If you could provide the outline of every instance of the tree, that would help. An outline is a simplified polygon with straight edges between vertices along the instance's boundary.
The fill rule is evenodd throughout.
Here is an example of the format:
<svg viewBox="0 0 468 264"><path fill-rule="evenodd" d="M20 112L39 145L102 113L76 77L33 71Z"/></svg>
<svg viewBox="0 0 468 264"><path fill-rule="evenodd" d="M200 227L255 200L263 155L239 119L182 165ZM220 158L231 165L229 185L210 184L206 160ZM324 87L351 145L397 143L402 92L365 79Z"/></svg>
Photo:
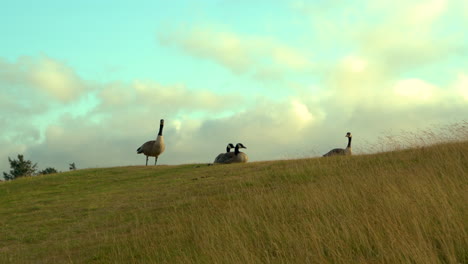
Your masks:
<svg viewBox="0 0 468 264"><path fill-rule="evenodd" d="M55 168L49 167L47 167L47 168L39 172L39 174L47 174L58 173L58 172Z"/></svg>
<svg viewBox="0 0 468 264"><path fill-rule="evenodd" d="M15 179L19 177L30 176L36 175L36 171L37 163L33 164L32 161L28 160L24 160L23 154L22 156L18 154L18 158L17 160L13 160L8 157L11 169L9 174L8 174L4 172L3 173L5 180L11 180Z"/></svg>
<svg viewBox="0 0 468 264"><path fill-rule="evenodd" d="M73 163L69 164L69 169L72 170L76 170L76 167L74 161Z"/></svg>

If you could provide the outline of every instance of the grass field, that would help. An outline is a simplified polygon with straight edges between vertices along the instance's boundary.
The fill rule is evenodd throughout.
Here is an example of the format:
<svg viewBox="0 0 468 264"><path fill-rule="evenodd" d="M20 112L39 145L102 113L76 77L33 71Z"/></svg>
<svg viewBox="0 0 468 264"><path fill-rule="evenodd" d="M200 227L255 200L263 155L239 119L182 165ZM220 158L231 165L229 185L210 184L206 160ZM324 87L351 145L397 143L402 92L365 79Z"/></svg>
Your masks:
<svg viewBox="0 0 468 264"><path fill-rule="evenodd" d="M0 263L468 263L468 141L446 143L367 155L275 161L213 166L199 165L118 167L101 169L90 169L20 179L0 184Z"/></svg>

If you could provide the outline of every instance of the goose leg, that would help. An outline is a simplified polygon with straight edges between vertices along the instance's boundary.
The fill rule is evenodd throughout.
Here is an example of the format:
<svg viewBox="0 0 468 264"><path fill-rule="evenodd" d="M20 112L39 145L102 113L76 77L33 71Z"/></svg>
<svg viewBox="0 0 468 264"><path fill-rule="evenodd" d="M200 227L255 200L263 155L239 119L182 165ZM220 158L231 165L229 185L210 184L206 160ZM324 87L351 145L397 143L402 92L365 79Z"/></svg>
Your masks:
<svg viewBox="0 0 468 264"><path fill-rule="evenodd" d="M155 157L155 164L156 166L157 162L158 157Z"/></svg>
<svg viewBox="0 0 468 264"><path fill-rule="evenodd" d="M146 167L148 163L148 156L146 156Z"/></svg>

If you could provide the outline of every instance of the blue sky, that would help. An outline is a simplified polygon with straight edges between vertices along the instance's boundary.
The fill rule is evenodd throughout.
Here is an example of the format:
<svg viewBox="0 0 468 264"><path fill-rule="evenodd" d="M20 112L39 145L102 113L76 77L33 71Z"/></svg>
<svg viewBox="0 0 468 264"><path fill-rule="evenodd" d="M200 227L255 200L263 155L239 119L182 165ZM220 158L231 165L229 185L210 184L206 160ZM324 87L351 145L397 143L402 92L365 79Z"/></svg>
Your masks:
<svg viewBox="0 0 468 264"><path fill-rule="evenodd" d="M8 171L8 158L21 154L38 163L40 169L51 166L64 171L69 163L75 162L79 168L134 165L143 164L145 157L135 154L136 147L155 137L159 119L166 119L165 136L168 148L159 161L163 164L210 162L230 142L242 142L248 147L247 152L253 161L319 155L331 148L347 144L344 137L347 131L353 132L353 147L362 153L366 151L365 142L375 142L384 134L392 131L424 129L431 125L461 121L468 116L468 39L465 26L468 22L468 4L462 0L383 0L379 1L361 0L352 2L283 0L279 1L101 1L1 1L0 18L0 125L3 129L0 135L0 171Z"/></svg>

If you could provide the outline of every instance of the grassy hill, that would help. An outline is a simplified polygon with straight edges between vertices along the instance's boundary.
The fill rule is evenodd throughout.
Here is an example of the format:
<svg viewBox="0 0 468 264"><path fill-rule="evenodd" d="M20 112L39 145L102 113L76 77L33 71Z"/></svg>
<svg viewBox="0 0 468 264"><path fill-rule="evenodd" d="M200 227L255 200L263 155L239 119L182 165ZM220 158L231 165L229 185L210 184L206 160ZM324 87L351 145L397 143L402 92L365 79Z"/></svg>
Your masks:
<svg viewBox="0 0 468 264"><path fill-rule="evenodd" d="M346 157L318 158L213 166L200 165L119 167L102 169L91 169L20 179L0 184L0 263L468 263L468 141L377 154Z"/></svg>

